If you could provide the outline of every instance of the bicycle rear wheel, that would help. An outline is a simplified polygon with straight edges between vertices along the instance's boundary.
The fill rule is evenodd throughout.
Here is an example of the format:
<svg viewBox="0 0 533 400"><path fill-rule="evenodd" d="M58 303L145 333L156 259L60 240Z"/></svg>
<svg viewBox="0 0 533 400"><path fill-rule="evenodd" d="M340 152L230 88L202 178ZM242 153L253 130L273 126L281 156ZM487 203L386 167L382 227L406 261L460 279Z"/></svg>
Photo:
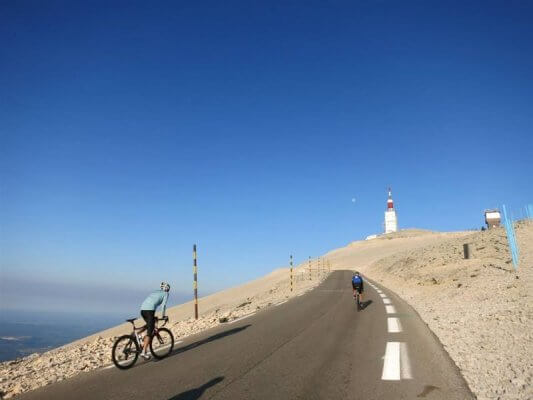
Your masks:
<svg viewBox="0 0 533 400"><path fill-rule="evenodd" d="M112 351L112 358L113 362L117 368L122 369L128 369L134 365L138 357L140 350L138 344L133 336L129 335L123 335L117 339L117 340L114 344Z"/></svg>
<svg viewBox="0 0 533 400"><path fill-rule="evenodd" d="M160 359L165 357L170 354L173 349L174 345L174 338L170 330L166 328L161 328L156 331L150 342L150 349L155 358Z"/></svg>

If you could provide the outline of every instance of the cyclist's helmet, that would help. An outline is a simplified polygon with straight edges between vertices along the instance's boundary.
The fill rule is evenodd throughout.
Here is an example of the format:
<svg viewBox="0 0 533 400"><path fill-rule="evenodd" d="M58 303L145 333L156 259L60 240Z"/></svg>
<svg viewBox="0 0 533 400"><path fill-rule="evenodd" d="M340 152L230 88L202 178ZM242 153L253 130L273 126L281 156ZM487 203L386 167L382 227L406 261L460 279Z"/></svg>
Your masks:
<svg viewBox="0 0 533 400"><path fill-rule="evenodd" d="M354 276L359 276L360 275L359 271L355 271L354 274Z"/></svg>
<svg viewBox="0 0 533 400"><path fill-rule="evenodd" d="M163 290L167 292L170 290L170 286L169 284L165 282L161 282L160 288L162 289L160 290Z"/></svg>

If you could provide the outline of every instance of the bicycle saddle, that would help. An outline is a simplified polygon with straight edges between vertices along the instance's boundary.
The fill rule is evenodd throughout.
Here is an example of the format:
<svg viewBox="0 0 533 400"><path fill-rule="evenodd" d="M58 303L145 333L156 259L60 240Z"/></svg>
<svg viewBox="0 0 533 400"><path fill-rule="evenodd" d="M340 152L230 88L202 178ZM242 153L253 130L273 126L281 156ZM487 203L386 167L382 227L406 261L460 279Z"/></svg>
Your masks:
<svg viewBox="0 0 533 400"><path fill-rule="evenodd" d="M130 318L132 319L128 319L125 321L132 323L137 319L135 318Z"/></svg>

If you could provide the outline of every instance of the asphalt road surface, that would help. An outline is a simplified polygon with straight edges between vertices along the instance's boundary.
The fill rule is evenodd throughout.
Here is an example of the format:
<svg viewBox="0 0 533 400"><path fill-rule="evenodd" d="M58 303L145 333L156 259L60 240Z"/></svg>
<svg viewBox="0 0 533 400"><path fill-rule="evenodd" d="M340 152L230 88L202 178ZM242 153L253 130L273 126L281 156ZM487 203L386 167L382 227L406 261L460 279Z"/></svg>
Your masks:
<svg viewBox="0 0 533 400"><path fill-rule="evenodd" d="M80 374L76 377L15 397L21 400L71 399L80 400L111 399L175 400L196 399L358 399L431 399L462 400L474 398L456 367L438 341L412 309L392 292L366 281L365 308L358 312L352 296L350 271L335 271L319 287L303 295L240 320L214 328L177 343L171 355L162 361L140 361L130 370L122 371L113 367Z"/></svg>

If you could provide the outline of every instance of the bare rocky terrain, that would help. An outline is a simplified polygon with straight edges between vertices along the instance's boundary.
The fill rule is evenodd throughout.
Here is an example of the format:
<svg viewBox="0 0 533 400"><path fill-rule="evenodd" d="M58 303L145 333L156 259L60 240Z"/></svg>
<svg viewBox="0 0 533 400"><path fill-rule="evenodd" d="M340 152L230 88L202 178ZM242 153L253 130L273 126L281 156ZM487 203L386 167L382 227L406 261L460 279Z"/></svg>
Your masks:
<svg viewBox="0 0 533 400"><path fill-rule="evenodd" d="M464 376L471 389L480 400L492 399L511 400L533 399L532 383L533 359L533 303L531 297L533 286L533 223L519 223L516 232L520 248L520 267L517 272L512 268L504 228L481 232L462 232L442 233L420 230L407 230L365 241L355 242L324 255L334 269L359 269L366 276L394 291L412 305L440 340ZM290 291L288 269L282 268L260 279L200 299L201 316L197 321L191 318L192 302L168 309L172 330L177 340L220 324L277 304L317 286L328 274L324 268L318 275L315 262L311 281L305 263L295 270L295 289ZM111 349L114 339L130 330L129 324L125 323L55 350L0 364L0 387L6 398L92 370L109 365ZM470 243L471 259L465 261L463 254L463 243Z"/></svg>
<svg viewBox="0 0 533 400"><path fill-rule="evenodd" d="M471 389L480 400L491 399L533 399L533 302L532 293L533 271L533 223L522 223L517 226L516 234L521 253L519 270L515 271L512 264L504 228L500 228L442 241L425 247L398 253L375 262L364 269L366 275L394 291L411 304L440 340L461 371ZM466 261L463 256L463 243L470 243L471 258Z"/></svg>

